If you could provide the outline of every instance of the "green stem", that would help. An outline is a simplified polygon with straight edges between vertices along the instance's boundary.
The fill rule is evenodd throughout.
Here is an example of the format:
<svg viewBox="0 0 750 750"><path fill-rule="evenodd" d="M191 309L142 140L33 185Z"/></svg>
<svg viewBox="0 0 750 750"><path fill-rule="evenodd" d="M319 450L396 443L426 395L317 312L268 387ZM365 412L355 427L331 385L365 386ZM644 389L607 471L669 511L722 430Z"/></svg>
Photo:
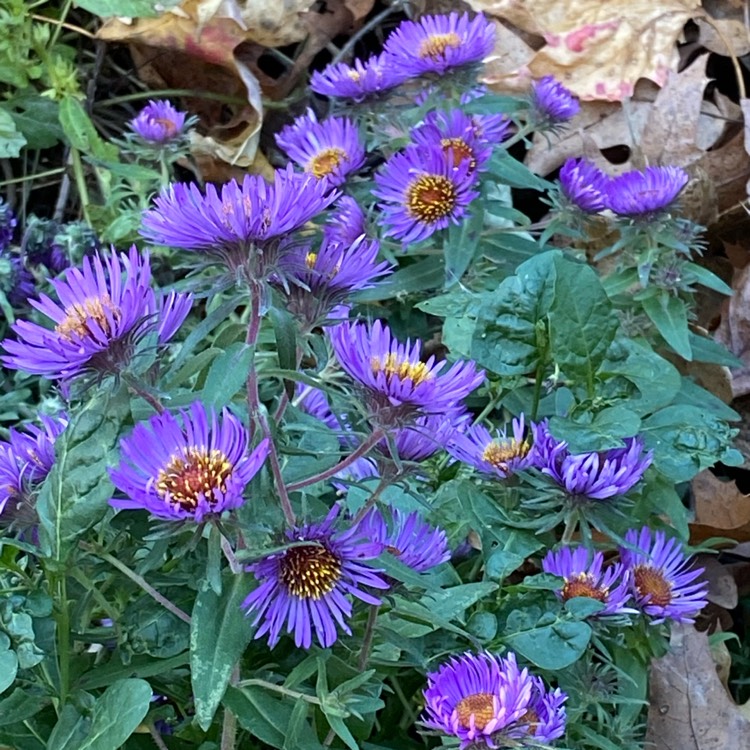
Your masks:
<svg viewBox="0 0 750 750"><path fill-rule="evenodd" d="M237 723L236 717L230 709L225 707L222 728L222 732L220 750L234 750L236 745Z"/></svg>
<svg viewBox="0 0 750 750"><path fill-rule="evenodd" d="M578 512L574 510L569 515L566 520L564 530L561 539L561 543L566 545L570 544L578 526Z"/></svg>
<svg viewBox="0 0 750 750"><path fill-rule="evenodd" d="M536 421L538 410L541 398L541 391L543 382L544 366L542 358L541 357L536 369L532 406L530 417L530 421Z"/></svg>
<svg viewBox="0 0 750 750"><path fill-rule="evenodd" d="M149 733L153 740L159 750L168 750L168 748L161 736L152 723L148 723L147 725Z"/></svg>
<svg viewBox="0 0 750 750"><path fill-rule="evenodd" d="M67 701L70 685L70 617L67 594L67 579L64 572L56 581L56 585L58 601L58 611L56 620L57 638L58 664L60 679L60 686L59 690L60 706L64 706Z"/></svg>
<svg viewBox="0 0 750 750"><path fill-rule="evenodd" d="M158 397L150 391L148 387L138 378L128 373L122 375L123 380L133 392L144 400L159 414L164 414L165 408Z"/></svg>
<svg viewBox="0 0 750 750"><path fill-rule="evenodd" d="M390 482L384 478L381 478L376 488L360 510L356 514L352 522L352 526L356 526L374 505L379 497L387 486L389 486Z"/></svg>
<svg viewBox="0 0 750 750"><path fill-rule="evenodd" d="M358 668L360 672L364 672L368 663L375 631L375 627L380 605L371 605L368 615L363 641L358 660Z"/></svg>
<svg viewBox="0 0 750 750"><path fill-rule="evenodd" d="M80 150L71 147L70 152L70 157L80 201L82 213L87 224L92 225L91 217L89 213L90 198L82 163Z"/></svg>
<svg viewBox="0 0 750 750"><path fill-rule="evenodd" d="M301 699L315 705L321 705L321 701L317 697L297 691L257 678L251 678L237 683L238 688L257 686L283 695L295 699Z"/></svg>

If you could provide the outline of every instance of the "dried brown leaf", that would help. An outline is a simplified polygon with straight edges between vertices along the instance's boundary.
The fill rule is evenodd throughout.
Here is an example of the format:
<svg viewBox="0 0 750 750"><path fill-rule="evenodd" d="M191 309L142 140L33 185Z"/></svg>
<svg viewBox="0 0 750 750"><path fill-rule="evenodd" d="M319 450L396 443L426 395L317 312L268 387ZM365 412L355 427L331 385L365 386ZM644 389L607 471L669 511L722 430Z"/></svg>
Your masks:
<svg viewBox="0 0 750 750"><path fill-rule="evenodd" d="M725 301L722 311L722 317L719 325L714 334L715 338L722 343L734 354L743 361L744 367L732 369L732 390L735 398L746 395L750 393L750 264L741 269L735 269L732 282L733 295Z"/></svg>
<svg viewBox="0 0 750 750"><path fill-rule="evenodd" d="M750 524L750 495L742 494L734 481L722 481L709 470L703 470L692 481L693 494L695 499L695 523L711 527L715 532L714 536L723 535L723 532Z"/></svg>

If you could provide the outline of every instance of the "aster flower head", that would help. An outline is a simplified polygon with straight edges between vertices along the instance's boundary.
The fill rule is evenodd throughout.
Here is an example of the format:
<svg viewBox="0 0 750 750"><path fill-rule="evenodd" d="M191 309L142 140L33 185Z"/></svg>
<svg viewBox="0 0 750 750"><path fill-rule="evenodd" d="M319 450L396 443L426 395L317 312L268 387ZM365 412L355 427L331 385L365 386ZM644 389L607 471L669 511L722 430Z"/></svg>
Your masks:
<svg viewBox="0 0 750 750"><path fill-rule="evenodd" d="M110 504L116 508L145 509L158 518L169 520L189 520L201 523L207 516L236 508L243 504L245 487L260 469L268 453L269 443L266 438L253 451L249 450L249 433L238 418L225 408L218 417L213 409L207 410L201 402L196 402L187 410L181 410L178 417L168 412L152 416L148 421L137 424L130 435L120 442L121 462L109 473L114 486L126 495L126 499L111 498Z"/></svg>
<svg viewBox="0 0 750 750"><path fill-rule="evenodd" d="M340 185L345 182L348 175L355 172L363 166L366 153L355 122L345 117L330 117L320 123L311 109L305 115L296 119L294 123L285 127L276 137L277 145L297 164L317 179L326 180L332 185Z"/></svg>
<svg viewBox="0 0 750 750"><path fill-rule="evenodd" d="M405 514L395 508L390 511L390 523L379 509L373 508L361 520L358 527L364 537L380 544L381 548L391 553L401 562L419 573L425 572L451 559L445 532L424 522L417 511Z"/></svg>
<svg viewBox="0 0 750 750"><path fill-rule="evenodd" d="M393 433L393 441L399 459L420 464L445 447L449 440L460 430L464 428L471 415L461 407L448 413L418 417L413 424L396 429ZM385 456L390 457L390 446L384 438L377 446L379 452Z"/></svg>
<svg viewBox="0 0 750 750"><path fill-rule="evenodd" d="M11 250L0 250L0 292L4 293L11 306L15 308L21 308L27 303L28 299L36 293L35 278L24 262L23 258Z"/></svg>
<svg viewBox="0 0 750 750"><path fill-rule="evenodd" d="M635 613L633 609L625 606L630 598L629 577L621 563L615 563L603 570L604 556L602 552L594 552L583 546L574 548L566 546L556 551L550 550L542 561L542 568L544 572L563 578L565 582L563 586L556 594L563 602L576 597L587 597L600 602L605 606L594 616L602 616Z"/></svg>
<svg viewBox="0 0 750 750"><path fill-rule="evenodd" d="M705 569L692 567L690 559L686 557L678 540L668 539L662 531L652 532L647 526L639 531L632 529L625 534L625 541L633 547L620 547L620 553L622 561L630 575L632 593L639 608L652 618L654 624L670 620L685 623L693 622L698 613L707 604L708 582L697 580Z"/></svg>
<svg viewBox="0 0 750 750"><path fill-rule="evenodd" d="M45 295L29 303L54 323L52 329L21 319L12 326L17 338L4 340L3 346L8 354L1 359L6 367L38 374L51 379L69 380L91 371L102 375L119 373L127 367L136 352L139 341L148 334L155 334L158 345L166 344L174 335L190 311L192 300L191 295L171 293L158 296L151 287L151 270L148 253L140 254L134 245L127 254L113 252L84 258L82 268L71 268L64 279L50 280L60 302L55 302Z"/></svg>
<svg viewBox="0 0 750 750"><path fill-rule="evenodd" d="M471 170L470 161L465 160L456 166L446 157L441 147L427 150L409 146L405 151L394 154L375 176L376 187L372 193L382 201L379 205L386 228L384 235L401 240L404 245L425 240L436 231L447 228L451 223L459 224L466 214L469 205L478 195L476 189L476 172Z"/></svg>
<svg viewBox="0 0 750 750"><path fill-rule="evenodd" d="M294 632L295 646L308 649L312 646L313 633L323 649L332 646L337 639L339 630L352 635L347 620L353 615L350 596L370 604L381 604L366 588L385 589L389 587L378 571L365 564L380 554L382 545L364 538L357 526L339 531L334 527L341 507L335 505L324 521L296 527L285 532L287 540L296 545L279 552L273 553L248 567L260 584L243 602L242 607L248 616L254 613L253 625L258 627L254 635L256 639L268 634L268 645L273 648L278 642L284 625L287 633Z"/></svg>
<svg viewBox="0 0 750 750"><path fill-rule="evenodd" d="M17 219L15 213L10 206L0 197L0 256L8 248L12 241L17 223Z"/></svg>
<svg viewBox="0 0 750 750"><path fill-rule="evenodd" d="M355 199L349 196L342 196L337 203L334 210L323 227L323 235L330 244L350 245L367 232L364 212Z"/></svg>
<svg viewBox="0 0 750 750"><path fill-rule="evenodd" d="M162 100L151 100L129 124L132 130L145 142L160 145L172 141L180 137L186 120L186 113L178 110L168 101Z"/></svg>
<svg viewBox="0 0 750 750"><path fill-rule="evenodd" d="M647 167L644 171L634 170L610 179L605 194L605 206L620 216L647 219L667 209L675 200L689 180L689 176L682 168L674 166Z"/></svg>
<svg viewBox="0 0 750 750"><path fill-rule="evenodd" d="M529 439L524 414L512 420L512 435L506 429L498 431L494 437L482 424L477 424L464 433L458 432L453 435L447 446L448 452L456 459L472 466L483 473L503 479L536 464L536 452Z"/></svg>
<svg viewBox="0 0 750 750"><path fill-rule="evenodd" d="M560 171L559 176L562 192L569 203L586 213L597 213L606 207L610 178L594 165L583 158L579 159L571 158L566 161Z"/></svg>
<svg viewBox="0 0 750 750"><path fill-rule="evenodd" d="M641 437L626 438L624 447L605 451L570 454L567 443L552 437L545 420L534 427L534 441L537 452L536 465L543 473L550 477L570 495L578 499L603 500L625 494L638 483L653 460L653 452L645 450Z"/></svg>
<svg viewBox="0 0 750 750"><path fill-rule="evenodd" d="M539 127L557 125L568 121L578 114L580 107L578 100L566 87L552 76L548 75L534 82L532 89L532 104Z"/></svg>
<svg viewBox="0 0 750 750"><path fill-rule="evenodd" d="M203 194L196 184L171 184L155 200L155 208L144 212L141 233L143 237L154 243L197 251L216 257L233 268L242 266L253 256L251 251L260 252L272 242L300 228L335 200L340 195L325 182L310 175L296 174L291 163L286 169L275 170L273 183L267 183L260 175L246 175L241 184L232 180L223 185L220 192L210 183Z"/></svg>
<svg viewBox="0 0 750 750"><path fill-rule="evenodd" d="M452 12L446 15L425 15L417 21L403 21L388 37L384 46L385 53L390 59L391 65L402 70L412 78L432 73L442 76L454 69L479 62L491 52L494 46L495 30L493 23L480 14L471 19L467 13Z"/></svg>
<svg viewBox="0 0 750 750"><path fill-rule="evenodd" d="M333 63L320 72L314 72L310 81L310 87L315 93L336 98L350 99L356 102L361 102L384 93L398 86L408 78L408 74L398 66L394 65L389 56L380 54L363 61L356 59L351 66L344 63Z"/></svg>
<svg viewBox="0 0 750 750"><path fill-rule="evenodd" d="M421 359L421 342L403 344L394 339L388 327L377 321L370 326L355 322L345 322L329 330L329 336L340 365L363 389L374 418L384 424L395 426L411 423L419 416L451 412L459 408L464 398L484 381L484 371L478 371L473 361L458 361L446 369L447 361L437 361L433 355L423 363Z"/></svg>
<svg viewBox="0 0 750 750"><path fill-rule="evenodd" d="M547 690L542 679L538 677L532 677L533 684L529 706L521 722L524 726L509 733L516 737L525 745L524 739L533 747L546 745L563 736L566 729L567 716L564 704L567 700L567 695L559 688Z"/></svg>

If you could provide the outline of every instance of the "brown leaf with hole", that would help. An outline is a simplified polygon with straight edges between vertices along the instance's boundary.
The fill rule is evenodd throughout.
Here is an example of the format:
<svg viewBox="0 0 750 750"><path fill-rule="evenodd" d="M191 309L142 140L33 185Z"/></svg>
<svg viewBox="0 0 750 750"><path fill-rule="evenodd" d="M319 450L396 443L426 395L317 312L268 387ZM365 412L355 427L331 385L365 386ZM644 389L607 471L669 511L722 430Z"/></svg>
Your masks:
<svg viewBox="0 0 750 750"><path fill-rule="evenodd" d="M690 525L692 542L696 543L712 537L730 537L738 541L750 541L750 496L742 493L734 481L725 481L718 478L709 470L704 470L691 481L695 506L695 521Z"/></svg>
<svg viewBox="0 0 750 750"><path fill-rule="evenodd" d="M711 655L707 634L698 632L693 626L674 623L672 627L669 654L652 662L650 674L649 706L646 742L650 750L750 750L750 721L743 712L746 707L736 705L723 686Z"/></svg>

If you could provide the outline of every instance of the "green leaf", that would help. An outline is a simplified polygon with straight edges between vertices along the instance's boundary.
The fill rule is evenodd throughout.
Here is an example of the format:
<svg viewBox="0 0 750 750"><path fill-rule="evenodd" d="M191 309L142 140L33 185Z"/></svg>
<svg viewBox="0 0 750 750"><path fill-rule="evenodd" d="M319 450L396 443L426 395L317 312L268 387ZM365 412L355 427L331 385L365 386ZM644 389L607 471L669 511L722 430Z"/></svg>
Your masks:
<svg viewBox="0 0 750 750"><path fill-rule="evenodd" d="M212 589L205 587L198 593L191 619L190 650L191 677L198 724L206 731L210 727L215 713L224 695L232 670L252 638L253 630L240 607L249 590L243 575L228 574L224 581L220 597Z"/></svg>
<svg viewBox="0 0 750 750"><path fill-rule="evenodd" d="M121 423L129 412L129 400L124 387L114 394L101 391L77 413L55 444L56 461L42 488L36 507L39 518L39 542L43 556L63 562L75 543L84 532L100 520L106 512L113 488L106 468L115 462L115 451Z"/></svg>
<svg viewBox="0 0 750 750"><path fill-rule="evenodd" d="M445 287L449 288L458 283L474 259L479 243L484 222L484 214L482 210L477 208L465 219L459 225L451 224L447 233L444 246L445 272Z"/></svg>
<svg viewBox="0 0 750 750"><path fill-rule="evenodd" d="M148 682L140 679L124 679L113 684L98 698L94 706L90 728L84 741L75 750L110 750L120 747L135 730L147 714L152 696L152 691Z"/></svg>
<svg viewBox="0 0 750 750"><path fill-rule="evenodd" d="M21 96L15 96L1 107L10 114L18 130L26 138L28 149L40 149L53 147L62 140L64 136L63 131L59 123L59 102L37 94L29 94Z"/></svg>
<svg viewBox="0 0 750 750"><path fill-rule="evenodd" d="M688 335L690 345L693 355L694 361L714 363L731 367L739 367L743 366L742 360L727 349L724 345L712 338L699 335L691 331Z"/></svg>
<svg viewBox="0 0 750 750"><path fill-rule="evenodd" d="M61 100L59 107L59 120L70 145L81 152L102 160L117 161L119 153L117 147L104 141L99 135L85 110L79 101L70 95Z"/></svg>
<svg viewBox="0 0 750 750"><path fill-rule="evenodd" d="M250 368L253 362L254 354L253 348L242 342L237 342L229 347L215 359L209 370L202 393L202 401L207 405L213 406L219 409L229 404L236 393L245 385Z"/></svg>
<svg viewBox="0 0 750 750"><path fill-rule="evenodd" d="M16 688L12 693L0 701L0 727L7 726L27 720L49 705L50 699L33 693L25 688ZM2 657L0 654L0 676L4 675L2 664Z"/></svg>
<svg viewBox="0 0 750 750"><path fill-rule="evenodd" d="M496 149L487 166L488 171L499 179L503 184L516 188L522 188L543 191L550 187L550 183L535 174L524 164L513 157L504 150Z"/></svg>
<svg viewBox="0 0 750 750"><path fill-rule="evenodd" d="M595 271L588 265L571 261L558 254L555 259L554 298L549 310L551 356L567 376L579 379L592 391L595 377L615 336L618 327L618 323L610 302Z"/></svg>
<svg viewBox="0 0 750 750"><path fill-rule="evenodd" d="M588 645L592 634L591 628L586 622L557 620L549 624L529 626L527 613L516 611L509 616L503 636L503 641L513 650L517 651L534 664L543 669L556 670L565 669L574 663L582 656Z"/></svg>
<svg viewBox="0 0 750 750"><path fill-rule="evenodd" d="M276 348L280 369L297 369L297 321L287 309L271 307L269 314L276 340ZM292 381L285 380L284 385L289 399L293 398L296 384Z"/></svg>
<svg viewBox="0 0 750 750"><path fill-rule="evenodd" d="M16 158L20 156L21 150L27 143L27 139L18 131L15 121L9 112L4 109L0 108L0 158Z"/></svg>
<svg viewBox="0 0 750 750"><path fill-rule="evenodd" d="M495 581L501 581L523 564L524 560L543 546L540 540L532 533L493 524L492 529L493 542L497 545L494 549L490 546L485 568L486 577Z"/></svg>
<svg viewBox="0 0 750 750"><path fill-rule="evenodd" d="M607 450L622 447L622 439L636 435L640 431L641 419L637 414L625 405L620 404L615 406L606 408L595 414L593 420L588 423L580 423L557 417L551 417L549 424L552 431L556 438L567 441L571 452L578 453Z"/></svg>
<svg viewBox="0 0 750 750"><path fill-rule="evenodd" d="M693 357L688 328L688 313L685 302L663 290L659 295L647 297L641 301L642 307L660 334L673 350L687 361L691 361Z"/></svg>
<svg viewBox="0 0 750 750"><path fill-rule="evenodd" d="M88 715L83 715L74 704L67 703L60 713L57 723L51 732L47 746L48 750L79 750L89 733L91 720ZM93 698L89 695L83 695L81 702L85 699L87 709L93 707Z"/></svg>
<svg viewBox="0 0 750 750"><path fill-rule="evenodd" d="M127 17L131 18L150 17L156 17L162 15L164 11L179 4L179 0L167 0L163 2L155 0L76 0L76 5L95 15L105 18L112 17Z"/></svg>
<svg viewBox="0 0 750 750"><path fill-rule="evenodd" d="M271 696L260 687L250 686L239 689L229 686L223 699L223 704L234 713L240 726L262 742L280 750L284 747L287 728L292 718L293 708L290 701ZM308 735L311 750L319 747L311 729Z"/></svg>
<svg viewBox="0 0 750 750"><path fill-rule="evenodd" d="M705 287L725 295L731 296L733 292L732 288L707 268L692 262L686 262L685 267L687 273L693 276L696 282Z"/></svg>
<svg viewBox="0 0 750 750"><path fill-rule="evenodd" d="M430 256L401 268L373 287L356 293L353 297L353 302L372 302L390 299L406 294L410 294L431 289L442 288L445 277L445 271L443 258L438 256Z"/></svg>
<svg viewBox="0 0 750 750"><path fill-rule="evenodd" d="M0 631L0 694L13 684L18 670L18 660L15 651L11 650L10 638L4 632Z"/></svg>

